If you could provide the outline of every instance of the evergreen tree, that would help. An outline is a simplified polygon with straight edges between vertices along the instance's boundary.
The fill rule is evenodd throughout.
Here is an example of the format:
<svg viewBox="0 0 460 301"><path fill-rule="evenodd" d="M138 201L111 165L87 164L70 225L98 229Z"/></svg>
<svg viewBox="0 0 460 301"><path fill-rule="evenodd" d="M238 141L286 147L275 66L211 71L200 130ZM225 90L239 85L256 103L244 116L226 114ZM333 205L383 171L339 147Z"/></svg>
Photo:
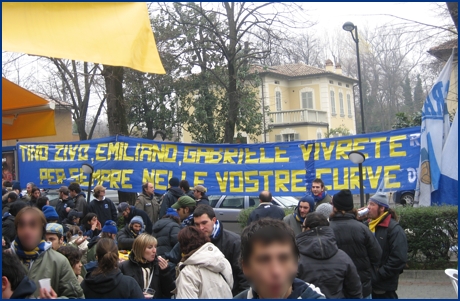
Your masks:
<svg viewBox="0 0 460 301"><path fill-rule="evenodd" d="M403 84L402 85L404 101L404 104L407 112L409 113L413 113L414 111L414 102L413 102L411 89L409 77L406 77L406 78Z"/></svg>
<svg viewBox="0 0 460 301"><path fill-rule="evenodd" d="M422 109L424 101L425 101L425 95L423 91L422 85L422 81L419 73L417 76L417 82L414 91L414 101L415 110L417 111Z"/></svg>

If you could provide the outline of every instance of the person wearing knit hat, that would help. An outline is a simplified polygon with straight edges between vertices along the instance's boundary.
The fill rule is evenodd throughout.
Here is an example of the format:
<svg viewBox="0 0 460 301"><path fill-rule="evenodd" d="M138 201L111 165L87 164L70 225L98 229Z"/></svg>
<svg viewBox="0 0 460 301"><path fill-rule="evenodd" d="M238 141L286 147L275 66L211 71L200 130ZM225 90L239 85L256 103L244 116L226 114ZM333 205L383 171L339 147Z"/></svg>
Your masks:
<svg viewBox="0 0 460 301"><path fill-rule="evenodd" d="M97 266L96 255L96 246L98 241L102 238L108 238L112 239L116 241L118 231L116 222L112 220L106 220L99 235L95 236L90 240L88 244L87 259L88 264L85 264L85 268L89 274Z"/></svg>
<svg viewBox="0 0 460 301"><path fill-rule="evenodd" d="M142 217L138 216L134 216L131 220L129 224L125 226L122 230L118 231L117 236L118 248L121 250L131 250L135 239L137 238L139 234L143 233L144 227L144 223Z"/></svg>
<svg viewBox="0 0 460 301"><path fill-rule="evenodd" d="M344 251L351 258L355 265L359 275L362 286L362 291L364 299L371 299L372 289L371 281L374 271L373 267L378 266L382 254L382 250L375 237L371 232L367 225L357 220L357 211L354 207L351 190L342 190L333 196L333 213L330 219L330 227L333 229L338 248Z"/></svg>
<svg viewBox="0 0 460 301"><path fill-rule="evenodd" d="M46 206L43 206L42 211L48 223L55 223L58 221L59 217L54 207L48 205L44 205Z"/></svg>
<svg viewBox="0 0 460 301"><path fill-rule="evenodd" d="M372 277L372 297L382 299L398 299L396 292L398 287L399 277L406 265L407 260L408 246L405 232L398 222L398 218L393 209L389 208L389 202L385 193L377 193L369 199L368 208L368 225L370 230L376 238L382 250L382 254L379 265Z"/></svg>
<svg viewBox="0 0 460 301"><path fill-rule="evenodd" d="M333 207L332 205L327 203L323 203L318 206L315 211L316 212L323 215L327 220L330 217L333 211Z"/></svg>
<svg viewBox="0 0 460 301"><path fill-rule="evenodd" d="M127 202L123 202L118 205L119 218L122 215L124 219L125 225L129 225L132 219L133 218L137 216L141 218L143 221L143 227L145 224L145 230L148 234L152 234L153 226L152 222L146 212L140 209L138 209L134 206L130 206Z"/></svg>
<svg viewBox="0 0 460 301"><path fill-rule="evenodd" d="M116 235L118 231L117 227L115 222L111 220L107 220L102 228L101 232L104 233L112 234Z"/></svg>
<svg viewBox="0 0 460 301"><path fill-rule="evenodd" d="M167 209L171 207L180 197L185 195L184 191L179 187L180 183L179 179L175 177L172 177L169 181L170 186L167 192L163 195L159 215L160 220L164 215L165 217Z"/></svg>
<svg viewBox="0 0 460 301"><path fill-rule="evenodd" d="M48 223L46 226L46 234L45 232L46 241L51 243L51 245L52 249L56 251L60 247L64 245L64 231L62 225L61 225L57 223Z"/></svg>
<svg viewBox="0 0 460 301"><path fill-rule="evenodd" d="M315 202L312 196L306 195L300 199L298 205L295 209L293 213L285 216L283 220L293 229L296 236L302 232L302 225L307 214L315 211Z"/></svg>

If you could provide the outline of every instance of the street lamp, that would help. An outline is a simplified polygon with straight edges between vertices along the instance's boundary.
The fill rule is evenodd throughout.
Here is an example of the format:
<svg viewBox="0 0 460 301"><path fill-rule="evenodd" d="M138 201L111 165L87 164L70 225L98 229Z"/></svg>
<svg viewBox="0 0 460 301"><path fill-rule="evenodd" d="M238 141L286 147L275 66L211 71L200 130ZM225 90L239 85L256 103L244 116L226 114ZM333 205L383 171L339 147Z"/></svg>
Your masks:
<svg viewBox="0 0 460 301"><path fill-rule="evenodd" d="M342 27L345 31L349 31L350 32L352 37L356 44L357 61L358 69L358 83L359 87L360 105L361 114L362 132L364 135L365 131L364 119L363 100L362 92L361 75L360 64L359 47L359 43L357 26L356 26L351 22L345 22ZM355 30L355 35L353 35L353 30Z"/></svg>
<svg viewBox="0 0 460 301"><path fill-rule="evenodd" d="M92 175L94 171L94 167L92 165L85 163L82 164L83 173L85 174L89 174L89 181L87 199L87 203L89 206L90 200L90 195L92 183Z"/></svg>
<svg viewBox="0 0 460 301"><path fill-rule="evenodd" d="M365 160L365 157L363 153L356 151L351 151L348 155L349 159L352 163L360 165L359 166L359 172L360 192L360 199L361 207L364 207L364 194L363 179L362 164Z"/></svg>

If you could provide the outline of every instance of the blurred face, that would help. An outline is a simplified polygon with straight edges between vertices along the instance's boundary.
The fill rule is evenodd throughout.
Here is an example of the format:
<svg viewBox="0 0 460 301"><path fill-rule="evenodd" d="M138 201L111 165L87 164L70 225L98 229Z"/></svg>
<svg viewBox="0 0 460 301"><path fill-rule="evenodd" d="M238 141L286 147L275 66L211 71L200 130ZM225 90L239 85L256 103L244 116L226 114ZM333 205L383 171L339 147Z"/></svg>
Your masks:
<svg viewBox="0 0 460 301"><path fill-rule="evenodd" d="M39 198L41 194L39 190L35 190L33 194L33 196L36 200L37 199Z"/></svg>
<svg viewBox="0 0 460 301"><path fill-rule="evenodd" d="M194 223L196 227L200 229L200 231L204 232L205 234L209 236L212 234L214 225L215 224L217 220L215 216L213 219L212 218L211 220L207 214L203 214L202 216L198 217L194 217Z"/></svg>
<svg viewBox="0 0 460 301"><path fill-rule="evenodd" d="M106 193L105 190L103 190L99 192L99 196L98 199L102 200L105 196Z"/></svg>
<svg viewBox="0 0 460 301"><path fill-rule="evenodd" d="M59 249L59 248L63 242L63 238L62 236L60 240L56 234L47 234L49 233L45 234L46 238L46 241L52 243L52 249L55 250Z"/></svg>
<svg viewBox="0 0 460 301"><path fill-rule="evenodd" d="M156 256L156 246L152 244L148 246L147 247L144 252L143 257L143 258L149 262L155 261L154 260Z"/></svg>
<svg viewBox="0 0 460 301"><path fill-rule="evenodd" d="M378 204L375 203L371 201L369 201L368 208L369 209L368 216L371 219L375 219L377 218L384 213L384 208L382 207L379 208Z"/></svg>
<svg viewBox="0 0 460 301"><path fill-rule="evenodd" d="M43 230L44 225L42 223L39 216L31 211L25 213L21 216L21 220L19 221L17 229L17 235L25 251L31 251L38 246L42 238Z"/></svg>
<svg viewBox="0 0 460 301"><path fill-rule="evenodd" d="M298 264L297 260L293 252L291 245L287 243L277 242L267 245L258 242L254 242L252 253L247 263L242 264L243 272L248 279L254 285L255 289L262 299L284 299L290 294L293 281L297 272Z"/></svg>
<svg viewBox="0 0 460 301"><path fill-rule="evenodd" d="M74 191L70 190L69 195L73 198L77 196L77 193Z"/></svg>
<svg viewBox="0 0 460 301"><path fill-rule="evenodd" d="M128 218L129 217L130 209L129 207L123 211L122 214L124 218Z"/></svg>
<svg viewBox="0 0 460 301"><path fill-rule="evenodd" d="M76 217L78 218L74 218L73 220L74 224L79 224L80 220L80 218Z"/></svg>
<svg viewBox="0 0 460 301"><path fill-rule="evenodd" d="M187 218L187 217L191 215L190 214L189 208L180 208L176 210L178 213L181 221L182 221Z"/></svg>
<svg viewBox="0 0 460 301"><path fill-rule="evenodd" d="M196 190L194 190L193 193L195 199L200 199L201 197L201 193Z"/></svg>
<svg viewBox="0 0 460 301"><path fill-rule="evenodd" d="M299 212L301 217L303 218L307 217L306 216L310 211L310 204L307 202L300 202L299 207Z"/></svg>
<svg viewBox="0 0 460 301"><path fill-rule="evenodd" d="M141 229L142 228L140 224L136 223L135 223L131 225L132 229L135 233L139 233L139 232Z"/></svg>
<svg viewBox="0 0 460 301"><path fill-rule="evenodd" d="M324 190L324 187L321 187L321 183L319 183L313 182L312 185L312 189L311 189L313 194L316 196L320 195Z"/></svg>
<svg viewBox="0 0 460 301"><path fill-rule="evenodd" d="M76 276L82 275L81 274L82 264L80 260L78 263L73 266L73 270Z"/></svg>
<svg viewBox="0 0 460 301"><path fill-rule="evenodd" d="M88 224L92 224L93 222L96 223L97 223L97 219L98 220L97 216L94 216L90 221L89 219Z"/></svg>
<svg viewBox="0 0 460 301"><path fill-rule="evenodd" d="M152 183L148 183L148 185L146 191L146 192L149 196L154 194L154 187Z"/></svg>
<svg viewBox="0 0 460 301"><path fill-rule="evenodd" d="M32 187L33 186L29 184L29 185L26 186L26 190L28 194L31 194Z"/></svg>

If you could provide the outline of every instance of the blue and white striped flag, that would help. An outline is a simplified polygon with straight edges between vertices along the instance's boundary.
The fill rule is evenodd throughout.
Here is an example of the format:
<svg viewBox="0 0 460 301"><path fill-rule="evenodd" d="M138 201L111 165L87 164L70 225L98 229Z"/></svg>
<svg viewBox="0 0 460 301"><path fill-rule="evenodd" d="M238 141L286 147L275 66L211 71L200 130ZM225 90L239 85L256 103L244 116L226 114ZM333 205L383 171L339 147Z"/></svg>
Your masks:
<svg viewBox="0 0 460 301"><path fill-rule="evenodd" d="M451 55L427 97L423 106L420 142L420 161L415 198L415 204L422 206L430 206L433 202L442 204L442 200L437 200L432 200L432 192L438 190L441 176L441 170L443 154L443 146L447 139L450 127L449 117L445 100L448 94L451 74L452 70L453 55ZM449 156L444 158L449 161Z"/></svg>

